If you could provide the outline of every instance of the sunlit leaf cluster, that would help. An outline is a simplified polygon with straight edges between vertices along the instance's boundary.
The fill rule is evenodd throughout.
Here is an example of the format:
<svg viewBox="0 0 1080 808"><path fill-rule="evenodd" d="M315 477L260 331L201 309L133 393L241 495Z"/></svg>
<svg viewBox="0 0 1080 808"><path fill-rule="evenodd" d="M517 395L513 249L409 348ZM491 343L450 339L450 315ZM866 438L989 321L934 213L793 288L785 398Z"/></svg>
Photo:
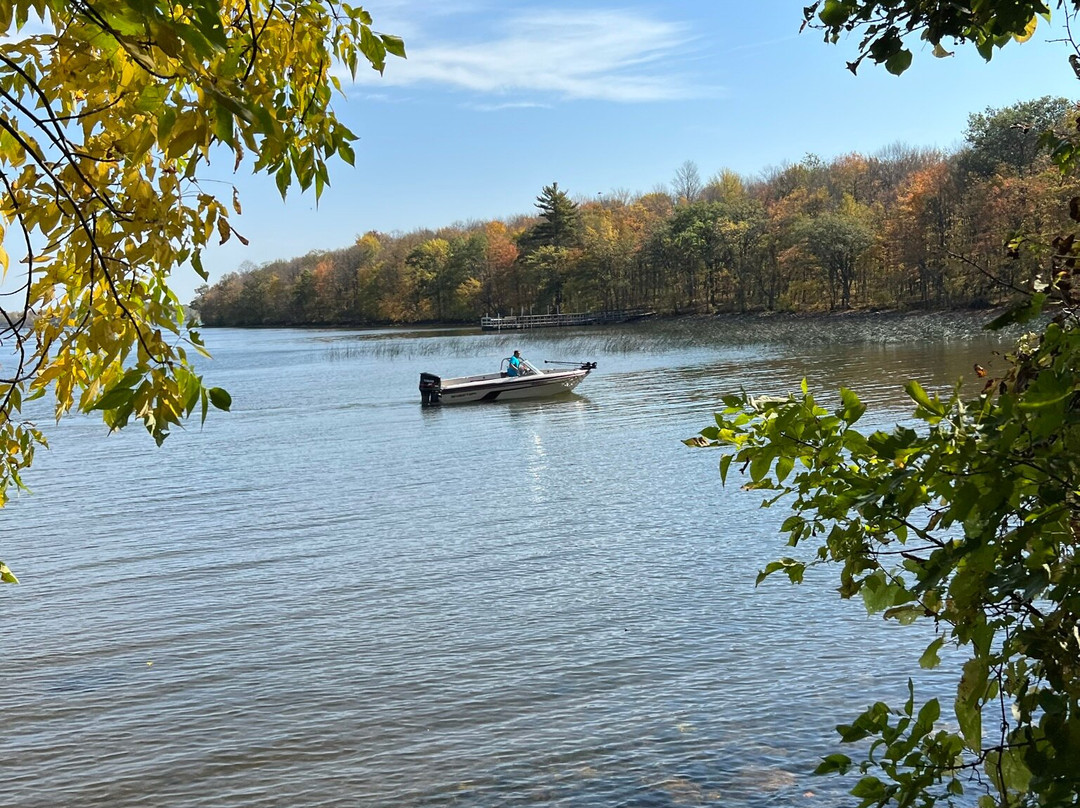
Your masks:
<svg viewBox="0 0 1080 808"><path fill-rule="evenodd" d="M0 470L0 505L46 438L21 415L24 401L52 392L57 419L72 410L100 411L108 428L117 429L138 418L158 443L193 412L231 405L227 392L206 387L189 362L189 352L205 353L199 335L185 322L185 311L167 283L171 272L193 270L206 278L200 255L208 245L240 237L230 218L242 210L235 187L205 181L211 161L232 172L249 157L256 171L272 174L282 195L294 185L320 194L330 180L326 161L336 157L352 164L355 135L334 116L330 98L340 82L333 70L343 64L352 72L365 63L382 72L388 55L405 56L400 39L372 31L370 15L361 8L319 0L197 0L181 5L151 0L17 0L0 4L0 257L8 289L0 331L0 437L5 455Z"/></svg>
<svg viewBox="0 0 1080 808"><path fill-rule="evenodd" d="M843 34L856 32L860 35L859 56L847 66L854 72L866 57L898 76L912 64L913 53L904 40L913 34L933 46L933 53L940 57L953 55L946 47L971 42L985 59L991 59L994 51L1013 41L1025 41L1034 35L1040 18L1049 21L1053 7L1069 11L1080 7L1076 0L1013 0L1002 2L940 2L936 0L816 0L804 9L804 24L824 31L825 40L836 43Z"/></svg>

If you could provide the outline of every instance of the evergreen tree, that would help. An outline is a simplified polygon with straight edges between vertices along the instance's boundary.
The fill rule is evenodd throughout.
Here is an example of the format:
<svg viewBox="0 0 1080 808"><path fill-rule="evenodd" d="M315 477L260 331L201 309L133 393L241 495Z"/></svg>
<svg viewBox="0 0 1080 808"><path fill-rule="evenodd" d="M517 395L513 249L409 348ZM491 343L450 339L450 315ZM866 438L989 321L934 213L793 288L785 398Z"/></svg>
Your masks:
<svg viewBox="0 0 1080 808"><path fill-rule="evenodd" d="M543 246L562 247L574 247L580 245L582 228L580 213L577 206L566 193L558 188L557 182L553 182L550 186L545 186L535 205L540 211L542 221L526 233L522 240L522 246L529 250L533 250Z"/></svg>

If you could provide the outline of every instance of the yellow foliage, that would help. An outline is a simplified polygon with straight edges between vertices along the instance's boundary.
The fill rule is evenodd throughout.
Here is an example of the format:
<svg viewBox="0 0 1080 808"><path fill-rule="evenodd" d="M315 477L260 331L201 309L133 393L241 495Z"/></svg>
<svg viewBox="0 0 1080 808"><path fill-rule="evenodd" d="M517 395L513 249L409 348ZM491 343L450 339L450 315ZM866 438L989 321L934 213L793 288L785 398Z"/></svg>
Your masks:
<svg viewBox="0 0 1080 808"><path fill-rule="evenodd" d="M1038 24L1038 15L1034 15L1027 24L1023 32L1019 34L1014 35L1014 40L1018 42L1027 42L1034 34Z"/></svg>
<svg viewBox="0 0 1080 808"><path fill-rule="evenodd" d="M99 0L87 15L82 4L11 0L0 6L0 237L27 251L15 258L27 290L25 305L35 315L32 321L5 323L0 339L15 346L15 360L0 391L0 506L46 436L18 416L23 395L53 394L57 419L74 409L99 413L112 430L138 417L158 444L185 418L210 404L227 408L228 395L206 387L188 365L186 345L206 353L166 279L189 265L199 270L203 248L237 234L228 217L242 210L236 189L224 202L200 190L200 173L215 155L231 153L234 171L251 154L255 170L276 176L282 194L293 183L320 192L327 182L327 159L350 156L354 134L335 117L331 105L332 69L342 62L354 72L362 62L382 71L387 54L405 56L399 39L373 32L365 10L320 0L275 3L270 0L198 0L180 5L160 0ZM0 248L0 266L9 273L9 254ZM10 573L0 563L0 580Z"/></svg>

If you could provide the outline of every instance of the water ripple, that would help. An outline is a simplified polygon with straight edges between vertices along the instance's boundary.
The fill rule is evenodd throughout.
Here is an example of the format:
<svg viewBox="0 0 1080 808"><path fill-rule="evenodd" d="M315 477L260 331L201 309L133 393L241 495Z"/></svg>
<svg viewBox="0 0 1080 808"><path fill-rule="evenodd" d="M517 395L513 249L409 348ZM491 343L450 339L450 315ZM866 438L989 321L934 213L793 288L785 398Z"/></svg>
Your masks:
<svg viewBox="0 0 1080 808"><path fill-rule="evenodd" d="M776 534L783 510L761 511L753 495L719 485L716 453L690 450L680 442L708 424L728 392L784 394L806 377L825 401L846 385L883 410L882 423L905 414L901 386L913 376L942 391L999 347L969 327L881 319L815 330L752 318L741 321L657 323L644 328L491 335L465 331L207 332L216 359L204 372L234 395L235 411L176 434L158 451L136 432L109 436L89 418L64 421L26 480L38 492L7 507L4 557L24 583L4 590L4 804L14 806L499 806L845 805L844 782L811 778L817 759L833 750L832 725L865 703L900 696L926 637L887 626L835 601L827 577L794 588L770 581L755 589L756 570L782 550ZM520 345L529 357L596 359L600 367L573 396L550 401L423 410L415 389L419 371L475 372Z"/></svg>

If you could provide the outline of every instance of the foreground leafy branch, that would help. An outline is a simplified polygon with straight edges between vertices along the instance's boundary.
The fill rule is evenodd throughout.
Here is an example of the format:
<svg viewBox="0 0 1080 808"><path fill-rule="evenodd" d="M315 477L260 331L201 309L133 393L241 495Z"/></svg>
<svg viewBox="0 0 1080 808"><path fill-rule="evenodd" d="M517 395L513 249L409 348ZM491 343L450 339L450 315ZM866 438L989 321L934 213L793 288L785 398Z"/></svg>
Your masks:
<svg viewBox="0 0 1080 808"><path fill-rule="evenodd" d="M0 507L46 439L43 431L20 415L25 401L53 392L57 419L74 409L100 413L111 430L138 418L158 444L196 409L205 418L209 406L228 410L231 400L224 390L206 387L189 362L188 350L206 353L168 282L170 273L191 268L205 278L200 255L208 244L240 237L229 218L242 209L235 187L224 201L209 190L203 173L215 158L235 170L251 154L255 171L272 175L283 197L294 183L319 195L330 180L326 161L336 157L352 165L354 134L336 119L329 101L340 84L332 69L342 63L353 73L362 62L382 72L388 55L405 56L400 39L373 31L367 11L331 0L202 0L181 4L140 0L17 0L0 4L0 267L17 292L4 301L0 330ZM7 250L18 249L17 263L12 266ZM0 563L2 581L15 577Z"/></svg>
<svg viewBox="0 0 1080 808"><path fill-rule="evenodd" d="M1077 232L1066 232L1043 245L1020 234L1004 247L1013 258L1026 249L1038 255L1045 271L1025 302L989 325L1030 322L1052 305L1058 312L1041 331L1021 339L1002 378L987 380L979 396L964 399L960 385L944 400L911 380L904 389L915 406L909 423L864 435L854 427L866 410L854 391L843 389L833 409L819 405L804 382L800 394L784 398L729 396L713 425L687 443L728 449L719 465L724 482L734 462L750 476L746 489L769 492L764 505L790 500L793 512L781 525L791 547L809 544L810 554L769 563L758 579L780 572L797 584L809 566L838 567L841 598L861 597L867 609L904 624L930 623L935 634L918 661L922 668L936 668L946 644L960 656L951 711L934 698L919 704L909 679L909 698L899 708L878 702L838 729L842 742L863 744L861 761L840 753L826 756L817 772L861 773L852 791L862 806L966 804L977 794L979 806L1074 806L1080 803L1080 462L1080 286L1075 285L1080 249ZM986 60L1009 41L1028 39L1052 8L1041 0L987 0L973 4L926 0L818 0L804 9L805 21L835 43L843 33L861 32L860 57L848 67L854 71L866 57L900 75L913 59L904 41L914 34L933 45L935 56L949 55L942 42L972 43ZM1080 115L1069 133L1046 132L1041 138L1066 177L1072 177L1080 156ZM1080 52L1070 34L1080 0L1058 0L1054 8L1064 11L1072 69L1080 76ZM1067 205L1072 223L1080 222L1080 195Z"/></svg>
<svg viewBox="0 0 1080 808"><path fill-rule="evenodd" d="M900 75L912 64L913 54L905 42L913 35L933 46L932 53L939 58L954 54L946 47L970 42L987 62L997 50L1014 41L1025 42L1034 35L1040 21L1049 21L1054 7L1067 13L1080 7L1076 0L984 0L977 2L942 2L938 0L815 0L804 8L804 25L824 32L825 42L837 43L844 34L856 32L860 33L859 56L846 66L854 73L866 58L884 66L889 72Z"/></svg>
<svg viewBox="0 0 1080 808"><path fill-rule="evenodd" d="M818 771L846 772L855 767L864 775L852 792L866 805L927 805L977 787L995 805L1075 805L1080 798L1080 576L1080 325L1074 311L1062 311L1041 333L1023 339L1004 378L988 380L980 396L965 401L958 387L946 400L927 393L916 381L907 384L915 425L864 434L854 427L866 410L855 393L843 388L837 407L822 407L804 384L801 393L784 398L729 396L715 424L687 443L728 448L719 466L724 481L735 463L750 476L746 489L769 492L766 505L791 498L793 512L781 526L792 548L809 544L813 553L770 563L758 580L779 572L798 583L809 565L838 567L841 598L861 597L867 609L903 623L930 622L936 635L918 662L924 668L936 667L945 643L966 652L950 719L942 724L938 700L916 704L914 693L900 709L877 703L839 731L843 742L871 741L866 759L857 764L841 753L827 757Z"/></svg>

